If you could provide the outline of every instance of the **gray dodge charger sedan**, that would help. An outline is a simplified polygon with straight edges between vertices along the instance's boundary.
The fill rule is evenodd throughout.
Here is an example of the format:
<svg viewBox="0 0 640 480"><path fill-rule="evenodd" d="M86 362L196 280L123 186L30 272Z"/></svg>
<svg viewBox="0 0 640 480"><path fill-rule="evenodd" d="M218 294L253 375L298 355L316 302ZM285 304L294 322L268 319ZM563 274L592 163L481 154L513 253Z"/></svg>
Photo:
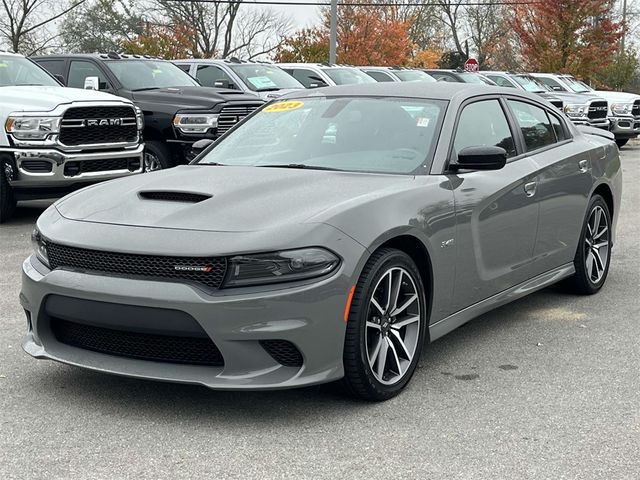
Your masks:
<svg viewBox="0 0 640 480"><path fill-rule="evenodd" d="M201 153L192 164L88 187L58 201L42 214L33 233L34 254L24 262L21 302L26 312L28 330L23 347L32 356L131 377L206 385L218 389L277 389L341 380L349 391L368 400L384 400L398 393L409 382L425 345L486 311L557 282L578 294L596 294L606 280L621 197L621 170L617 147L604 131L578 129L554 107L536 95L488 86L398 83L337 87L299 92L262 108Z"/></svg>

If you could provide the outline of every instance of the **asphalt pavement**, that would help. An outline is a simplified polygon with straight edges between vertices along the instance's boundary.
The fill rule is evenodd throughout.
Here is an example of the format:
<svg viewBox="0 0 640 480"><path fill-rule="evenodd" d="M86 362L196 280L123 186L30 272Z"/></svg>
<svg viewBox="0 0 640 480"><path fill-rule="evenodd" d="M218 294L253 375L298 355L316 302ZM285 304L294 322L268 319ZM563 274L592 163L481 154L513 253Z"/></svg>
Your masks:
<svg viewBox="0 0 640 480"><path fill-rule="evenodd" d="M397 398L376 405L345 398L335 385L276 392L215 392L201 387L160 383L109 376L51 362L33 360L19 347L27 324L18 301L21 262L30 252L29 237L34 221L44 208L42 202L20 207L16 219L0 227L0 479L227 479L325 479L361 478L426 479L640 479L640 146L638 142L623 149L624 190L617 239L607 284L597 296L585 297L568 295L551 288L477 318L426 348L410 386Z"/></svg>

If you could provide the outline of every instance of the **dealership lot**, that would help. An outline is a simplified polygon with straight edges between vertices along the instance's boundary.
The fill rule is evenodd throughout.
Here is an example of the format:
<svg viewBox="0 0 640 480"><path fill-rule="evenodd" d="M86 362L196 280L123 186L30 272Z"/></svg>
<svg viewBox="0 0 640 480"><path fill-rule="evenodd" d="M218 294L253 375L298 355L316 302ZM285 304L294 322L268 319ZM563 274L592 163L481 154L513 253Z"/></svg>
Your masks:
<svg viewBox="0 0 640 480"><path fill-rule="evenodd" d="M637 246L640 233L640 144L635 142L623 150L624 194L610 276L601 294L590 297L568 296L550 288L476 319L427 348L415 377L405 393L385 403L367 404L344 398L336 387L331 385L291 391L251 393L210 391L200 387L155 383L103 375L28 357L19 346L26 325L18 300L21 261L30 253L29 233L44 204L19 208L15 219L0 227L0 478L391 478L636 478L640 467L640 395L638 380L640 321L640 257Z"/></svg>

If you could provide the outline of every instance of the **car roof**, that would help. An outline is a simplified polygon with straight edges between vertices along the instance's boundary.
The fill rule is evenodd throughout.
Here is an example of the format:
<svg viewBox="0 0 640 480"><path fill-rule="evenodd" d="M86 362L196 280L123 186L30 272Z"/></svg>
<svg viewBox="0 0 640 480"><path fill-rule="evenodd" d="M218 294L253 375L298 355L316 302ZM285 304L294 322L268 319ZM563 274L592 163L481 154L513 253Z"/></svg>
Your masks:
<svg viewBox="0 0 640 480"><path fill-rule="evenodd" d="M39 55L35 55L29 58L36 59L74 58L93 58L106 61L113 60L141 60L156 61L171 62L171 61L160 58L134 54L117 54L118 58L111 57L106 53L73 53L69 54L61 54Z"/></svg>
<svg viewBox="0 0 640 480"><path fill-rule="evenodd" d="M0 50L0 56L22 57L25 57L21 54L5 50Z"/></svg>
<svg viewBox="0 0 640 480"><path fill-rule="evenodd" d="M445 100L450 100L457 97L471 97L480 95L503 94L507 93L503 87L478 84L471 84L448 82L425 83L421 82L384 82L382 83L372 83L336 86L305 90L287 95L287 97L303 98L329 95L358 96L399 97ZM516 95L540 101L540 97L528 93L524 91L512 91L508 89L509 95Z"/></svg>

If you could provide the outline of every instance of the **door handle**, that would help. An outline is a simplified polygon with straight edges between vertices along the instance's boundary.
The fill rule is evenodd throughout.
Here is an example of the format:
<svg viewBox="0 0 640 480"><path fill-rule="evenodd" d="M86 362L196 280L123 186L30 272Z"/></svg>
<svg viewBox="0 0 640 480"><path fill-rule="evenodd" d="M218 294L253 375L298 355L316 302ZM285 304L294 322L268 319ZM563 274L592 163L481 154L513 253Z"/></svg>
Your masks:
<svg viewBox="0 0 640 480"><path fill-rule="evenodd" d="M586 160L582 160L578 162L579 168L579 169L582 173L586 173L588 170L588 161Z"/></svg>
<svg viewBox="0 0 640 480"><path fill-rule="evenodd" d="M537 182L533 181L529 182L524 185L524 190L527 197L531 197L535 195L537 188Z"/></svg>

